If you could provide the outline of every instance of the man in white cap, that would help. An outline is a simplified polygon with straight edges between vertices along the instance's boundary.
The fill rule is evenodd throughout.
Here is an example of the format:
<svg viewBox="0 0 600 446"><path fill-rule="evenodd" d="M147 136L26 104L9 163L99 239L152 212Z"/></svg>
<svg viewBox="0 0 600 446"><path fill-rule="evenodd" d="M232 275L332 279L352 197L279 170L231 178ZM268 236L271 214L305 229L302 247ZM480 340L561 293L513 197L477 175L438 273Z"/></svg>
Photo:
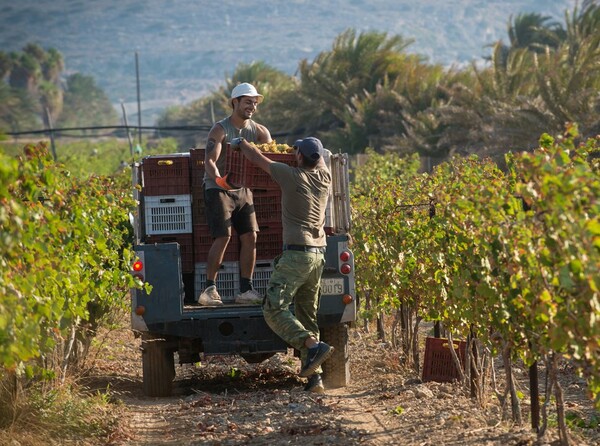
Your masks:
<svg viewBox="0 0 600 446"><path fill-rule="evenodd" d="M239 304L253 304L261 302L262 296L252 287L252 279L256 257L256 234L259 230L253 206L253 197L250 189L233 185L228 182L225 168L227 143L234 138L243 137L250 141L258 143L269 143L272 139L269 130L251 119L263 97L259 94L254 86L248 83L241 83L232 89L230 101L232 112L230 116L215 123L209 132L205 153L204 195L207 223L214 240L208 254L207 260L205 289L198 298L198 304L206 306L219 306L223 303L216 287L216 277L232 234L231 227L235 229L240 238L240 292L234 300Z"/></svg>
<svg viewBox="0 0 600 446"><path fill-rule="evenodd" d="M321 277L325 262L326 235L324 229L326 208L331 182L331 175L324 161L324 150L320 139L309 137L298 141L294 144L297 167L273 161L265 156L255 147L242 138L231 140L231 148L239 147L250 161L271 175L282 189L282 217L284 250L276 264L270 279L263 305L263 314L270 328L287 343L300 351L302 363L300 376L309 378L304 390L321 393L324 389L321 377L321 364L331 356L334 348L319 340L319 329L317 321ZM289 310L293 302L294 314Z"/></svg>

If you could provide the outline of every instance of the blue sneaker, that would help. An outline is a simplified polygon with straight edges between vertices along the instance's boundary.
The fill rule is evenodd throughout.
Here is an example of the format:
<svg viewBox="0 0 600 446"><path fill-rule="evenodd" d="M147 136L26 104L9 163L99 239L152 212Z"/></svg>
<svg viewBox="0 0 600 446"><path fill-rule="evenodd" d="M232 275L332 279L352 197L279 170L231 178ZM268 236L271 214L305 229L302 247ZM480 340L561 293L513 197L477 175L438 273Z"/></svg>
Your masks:
<svg viewBox="0 0 600 446"><path fill-rule="evenodd" d="M334 352L334 348L323 342L318 342L320 343L316 346L308 349L308 353L307 360L300 372L298 376L305 377L310 377L317 370L319 366L329 358Z"/></svg>
<svg viewBox="0 0 600 446"><path fill-rule="evenodd" d="M315 393L323 394L325 391L321 376L320 374L314 374L309 377L308 381L304 388L304 391Z"/></svg>

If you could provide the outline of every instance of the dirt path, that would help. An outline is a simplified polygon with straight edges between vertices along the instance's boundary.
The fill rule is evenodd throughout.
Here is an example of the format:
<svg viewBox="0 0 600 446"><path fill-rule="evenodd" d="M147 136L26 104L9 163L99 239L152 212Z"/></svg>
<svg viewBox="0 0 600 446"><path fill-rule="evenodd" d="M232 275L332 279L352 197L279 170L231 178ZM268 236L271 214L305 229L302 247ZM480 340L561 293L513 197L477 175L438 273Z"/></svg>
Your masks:
<svg viewBox="0 0 600 446"><path fill-rule="evenodd" d="M539 443L526 424L520 427L502 421L499 405L492 399L483 409L455 385L431 382L423 383L414 373L401 368L396 352L367 334L354 333L351 343L352 367L352 384L346 388L329 389L322 395L303 392L304 381L297 377L298 360L290 355L278 355L260 364L250 365L238 357L208 357L199 365L177 366L174 395L168 398L150 398L143 395L141 389L140 343L128 329L109 333L97 358L93 386L104 389L108 384L115 399L121 403L121 422L106 444L113 445L261 445L270 446L295 445L418 445L422 446L457 445L467 446L552 444L556 437L551 429L547 442ZM600 428L575 432L573 445L600 445ZM595 415L586 397L575 404L588 418Z"/></svg>

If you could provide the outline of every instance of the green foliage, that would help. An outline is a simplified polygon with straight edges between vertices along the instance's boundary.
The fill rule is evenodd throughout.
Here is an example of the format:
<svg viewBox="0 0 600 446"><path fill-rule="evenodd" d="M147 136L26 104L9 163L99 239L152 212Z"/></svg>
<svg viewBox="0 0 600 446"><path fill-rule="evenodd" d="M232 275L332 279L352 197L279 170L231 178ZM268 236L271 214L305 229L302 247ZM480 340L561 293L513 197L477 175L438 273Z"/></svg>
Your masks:
<svg viewBox="0 0 600 446"><path fill-rule="evenodd" d="M379 298L380 310L391 311L404 302L426 319L441 321L454 332L465 338L474 327L479 339L493 351L507 345L528 364L549 353L556 352L576 362L600 406L600 220L600 176L589 154L598 152L599 140L593 138L577 146L578 128L572 124L558 139L543 134L537 151L510 154L507 159L508 172L501 171L495 163L475 157L455 158L438 166L431 174L381 182L379 172L365 165L359 177L364 185L363 193L352 197L357 283L359 289L371 289Z"/></svg>
<svg viewBox="0 0 600 446"><path fill-rule="evenodd" d="M0 225L2 229L0 239L1 264L0 271L0 357L3 372L22 376L43 358L47 368L51 363L48 354L75 332L85 338L89 337L88 329L95 327L98 321L112 308L125 307L127 300L124 295L130 287L135 285L129 273L131 233L127 212L134 207L127 178L94 176L78 179L62 166L53 162L44 144L26 146L24 154L16 158L0 154ZM63 358L57 362L60 367L75 359L69 349L65 349Z"/></svg>
<svg viewBox="0 0 600 446"><path fill-rule="evenodd" d="M0 99L7 95L7 100L1 102L11 106L7 107L0 106L0 130L21 131L35 129L43 122L45 127L50 127L45 111L49 113L53 126L90 126L113 125L118 122L118 116L107 96L95 83L91 77L76 73L68 77L64 90L59 79L64 69L63 55L53 47L45 50L36 44L29 43L19 52L14 52L9 55L0 52ZM6 76L8 83L2 81Z"/></svg>
<svg viewBox="0 0 600 446"><path fill-rule="evenodd" d="M132 160L131 149L126 139L109 138L101 140L78 140L60 139L56 140L56 149L58 161L66 167L73 176L80 178L86 178L91 175L114 175L128 170ZM140 154L134 149L133 160L139 161L144 156L177 152L177 142L173 139L165 138L158 141L143 141L144 150ZM11 143L7 141L0 141L0 151L12 156L18 156L22 149L22 145L18 143Z"/></svg>
<svg viewBox="0 0 600 446"><path fill-rule="evenodd" d="M55 124L56 127L72 127L101 126L114 125L119 123L119 118L108 97L96 84L93 78L79 73L75 73L67 78L66 87L64 94L64 104L63 109Z"/></svg>

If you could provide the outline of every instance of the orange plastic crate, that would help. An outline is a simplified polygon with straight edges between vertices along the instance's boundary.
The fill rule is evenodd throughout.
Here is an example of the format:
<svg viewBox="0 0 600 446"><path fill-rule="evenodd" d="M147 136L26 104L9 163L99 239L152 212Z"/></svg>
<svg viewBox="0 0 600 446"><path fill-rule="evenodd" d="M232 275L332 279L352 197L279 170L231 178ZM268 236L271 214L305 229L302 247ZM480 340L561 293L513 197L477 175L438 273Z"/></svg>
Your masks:
<svg viewBox="0 0 600 446"><path fill-rule="evenodd" d="M444 338L427 337L426 339L424 363L422 377L422 381L450 382L461 378L453 360L449 346L448 340ZM454 341L454 347L462 367L464 368L466 349L466 341Z"/></svg>

